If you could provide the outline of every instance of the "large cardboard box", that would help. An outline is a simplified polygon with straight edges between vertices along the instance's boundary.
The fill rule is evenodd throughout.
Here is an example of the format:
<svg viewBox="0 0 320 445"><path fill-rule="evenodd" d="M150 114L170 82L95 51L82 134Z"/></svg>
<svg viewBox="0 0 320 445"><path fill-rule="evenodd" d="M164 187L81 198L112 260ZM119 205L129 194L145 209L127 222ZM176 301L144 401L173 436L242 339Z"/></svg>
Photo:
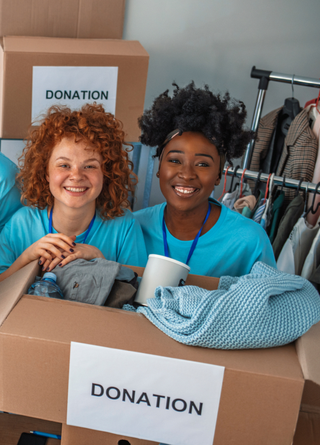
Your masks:
<svg viewBox="0 0 320 445"><path fill-rule="evenodd" d="M10 139L24 139L32 119L33 67L61 67L118 67L115 116L123 122L128 142L137 142L140 134L137 119L143 113L148 67L149 55L138 41L74 39L27 37L5 37L0 48L0 137ZM89 79L93 92L95 88L96 77ZM43 111L53 104L48 95L48 106ZM81 99L89 96L83 93ZM50 83L47 90L51 90ZM87 101L92 102L93 98Z"/></svg>
<svg viewBox="0 0 320 445"><path fill-rule="evenodd" d="M0 37L13 35L24 36L60 37L73 38L102 38L121 39L123 31L125 4L125 0L10 0L0 0Z"/></svg>
<svg viewBox="0 0 320 445"><path fill-rule="evenodd" d="M121 443L119 436L65 425L66 419L70 341L158 355L224 366L225 370L214 441L214 445L236 444L241 445L291 445L296 427L305 380L318 388L320 373L315 371L313 382L309 381L309 375L303 375L294 344L268 349L226 351L187 346L174 341L151 324L143 315L120 310L31 296L24 294L39 271L37 263L31 263L0 284L0 409L26 416L62 423L62 445L115 444ZM189 283L213 289L217 286L218 279L190 275ZM313 347L310 341L320 343L316 334L313 339L307 338L300 346L300 352ZM137 439L121 438L134 445L150 442Z"/></svg>

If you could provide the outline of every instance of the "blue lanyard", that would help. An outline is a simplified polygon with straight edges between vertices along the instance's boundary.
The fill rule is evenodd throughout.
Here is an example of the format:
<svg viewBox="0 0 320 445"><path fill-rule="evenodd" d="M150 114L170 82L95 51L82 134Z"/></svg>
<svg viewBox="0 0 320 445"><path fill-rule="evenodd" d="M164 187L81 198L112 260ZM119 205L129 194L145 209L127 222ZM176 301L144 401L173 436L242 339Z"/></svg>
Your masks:
<svg viewBox="0 0 320 445"><path fill-rule="evenodd" d="M209 203L208 210L204 221L191 246L186 262L187 266L195 249L203 228L209 216L211 211L211 206L209 201ZM167 237L166 230L164 215L163 216L162 228L163 234L164 252L166 257L170 257L168 247Z"/></svg>
<svg viewBox="0 0 320 445"><path fill-rule="evenodd" d="M96 213L95 213L86 232L85 233L84 239L82 243L84 244L90 232L94 222L95 221ZM52 233L52 223L53 207L52 207L50 212L49 221L49 233Z"/></svg>

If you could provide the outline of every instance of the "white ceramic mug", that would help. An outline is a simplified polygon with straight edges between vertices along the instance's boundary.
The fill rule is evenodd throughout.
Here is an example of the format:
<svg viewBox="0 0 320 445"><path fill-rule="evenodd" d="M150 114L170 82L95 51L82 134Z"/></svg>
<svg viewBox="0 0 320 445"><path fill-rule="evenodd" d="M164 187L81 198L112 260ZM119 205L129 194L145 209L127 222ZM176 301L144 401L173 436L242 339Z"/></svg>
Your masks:
<svg viewBox="0 0 320 445"><path fill-rule="evenodd" d="M147 305L147 299L154 298L155 289L159 286L164 286L162 287L171 286L176 287L180 285L181 280L185 281L190 270L189 266L176 260L164 256L153 254L149 254L148 261L145 269L134 301L143 305Z"/></svg>

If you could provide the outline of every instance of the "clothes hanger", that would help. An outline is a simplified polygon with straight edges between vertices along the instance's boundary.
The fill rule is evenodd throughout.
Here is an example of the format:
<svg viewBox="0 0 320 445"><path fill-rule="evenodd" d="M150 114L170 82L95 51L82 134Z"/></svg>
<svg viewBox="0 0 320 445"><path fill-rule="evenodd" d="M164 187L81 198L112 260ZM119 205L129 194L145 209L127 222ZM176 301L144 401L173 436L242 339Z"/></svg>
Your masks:
<svg viewBox="0 0 320 445"><path fill-rule="evenodd" d="M237 171L240 167L240 165L237 165L235 168L233 173L232 176L230 187L228 193L230 193L235 190L231 189L233 188L233 183L236 176L236 173Z"/></svg>
<svg viewBox="0 0 320 445"><path fill-rule="evenodd" d="M282 178L282 184L276 185L272 194L272 199L273 201L278 198L283 191L283 187L285 187L285 174Z"/></svg>
<svg viewBox="0 0 320 445"><path fill-rule="evenodd" d="M269 201L271 201L273 186L273 184L275 173L271 173L268 178L266 191L265 198L266 199L267 199L269 195Z"/></svg>
<svg viewBox="0 0 320 445"><path fill-rule="evenodd" d="M305 199L304 208L302 216L303 217L305 218L307 214L307 210L308 194L309 184L308 182L306 187L305 194Z"/></svg>
<svg viewBox="0 0 320 445"><path fill-rule="evenodd" d="M313 193L315 193L314 194L311 206L307 209L307 211L305 215L305 217L311 212L313 214L315 214L317 212L318 208L320 205L320 203L318 203L317 208L315 210L313 209L315 202L316 195L319 187L320 187L320 181L316 186L316 187Z"/></svg>
<svg viewBox="0 0 320 445"><path fill-rule="evenodd" d="M319 114L320 114L320 107L319 103L320 97L320 88L319 91L317 98L316 97L315 107Z"/></svg>
<svg viewBox="0 0 320 445"><path fill-rule="evenodd" d="M305 178L301 178L299 181L299 183L296 190L294 197L297 197L299 193L301 186L302 183L304 179Z"/></svg>
<svg viewBox="0 0 320 445"><path fill-rule="evenodd" d="M220 203L221 198L223 197L226 191L226 190L227 174L230 167L229 165L226 169L224 181L224 184L222 193L218 200Z"/></svg>
<svg viewBox="0 0 320 445"><path fill-rule="evenodd" d="M275 174L276 173L270 173L268 177L268 178L265 195L263 203L264 207L261 220L260 223L266 231L267 227L267 221L269 217L268 215L270 206L271 206L272 200L271 195L272 197L273 182ZM268 200L268 196L269 194L269 198Z"/></svg>
<svg viewBox="0 0 320 445"><path fill-rule="evenodd" d="M235 183L234 187L233 188L232 192L235 192L238 186L240 186L240 179L238 183ZM241 167L238 165L235 170L235 172Z"/></svg>
<svg viewBox="0 0 320 445"><path fill-rule="evenodd" d="M295 98L294 97L294 88L293 84L295 75L293 75L292 78L291 82L292 92L292 97L290 98L285 99L284 105L281 112L282 116L287 115L291 123L292 120L299 114L301 109L299 101ZM288 124L288 122L285 123Z"/></svg>
<svg viewBox="0 0 320 445"><path fill-rule="evenodd" d="M278 191L282 192L284 187L285 187L285 178L286 178L284 174L283 179L281 186L281 189Z"/></svg>
<svg viewBox="0 0 320 445"><path fill-rule="evenodd" d="M254 189L253 194L256 198L257 199L258 199L259 193L259 192L258 188L261 182L260 179L261 173L262 175L262 170L259 170L259 172L255 181L255 185Z"/></svg>
<svg viewBox="0 0 320 445"><path fill-rule="evenodd" d="M266 201L268 196L269 190L269 185L271 176L272 178L271 184L273 185L273 181L274 173L270 173L268 177L266 188L266 189L264 197L264 204Z"/></svg>
<svg viewBox="0 0 320 445"><path fill-rule="evenodd" d="M245 172L247 170L246 167L243 171L240 182L240 192L239 199L243 197L242 192L243 188L243 184Z"/></svg>

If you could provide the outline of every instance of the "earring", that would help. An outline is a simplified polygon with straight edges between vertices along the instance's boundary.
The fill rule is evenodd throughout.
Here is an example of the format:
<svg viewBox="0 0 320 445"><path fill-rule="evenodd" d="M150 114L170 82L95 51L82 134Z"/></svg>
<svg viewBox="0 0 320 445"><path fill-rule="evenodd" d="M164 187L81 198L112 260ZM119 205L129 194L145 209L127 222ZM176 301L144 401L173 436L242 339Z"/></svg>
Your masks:
<svg viewBox="0 0 320 445"><path fill-rule="evenodd" d="M158 179L160 175L159 170L156 174L156 176Z"/></svg>

